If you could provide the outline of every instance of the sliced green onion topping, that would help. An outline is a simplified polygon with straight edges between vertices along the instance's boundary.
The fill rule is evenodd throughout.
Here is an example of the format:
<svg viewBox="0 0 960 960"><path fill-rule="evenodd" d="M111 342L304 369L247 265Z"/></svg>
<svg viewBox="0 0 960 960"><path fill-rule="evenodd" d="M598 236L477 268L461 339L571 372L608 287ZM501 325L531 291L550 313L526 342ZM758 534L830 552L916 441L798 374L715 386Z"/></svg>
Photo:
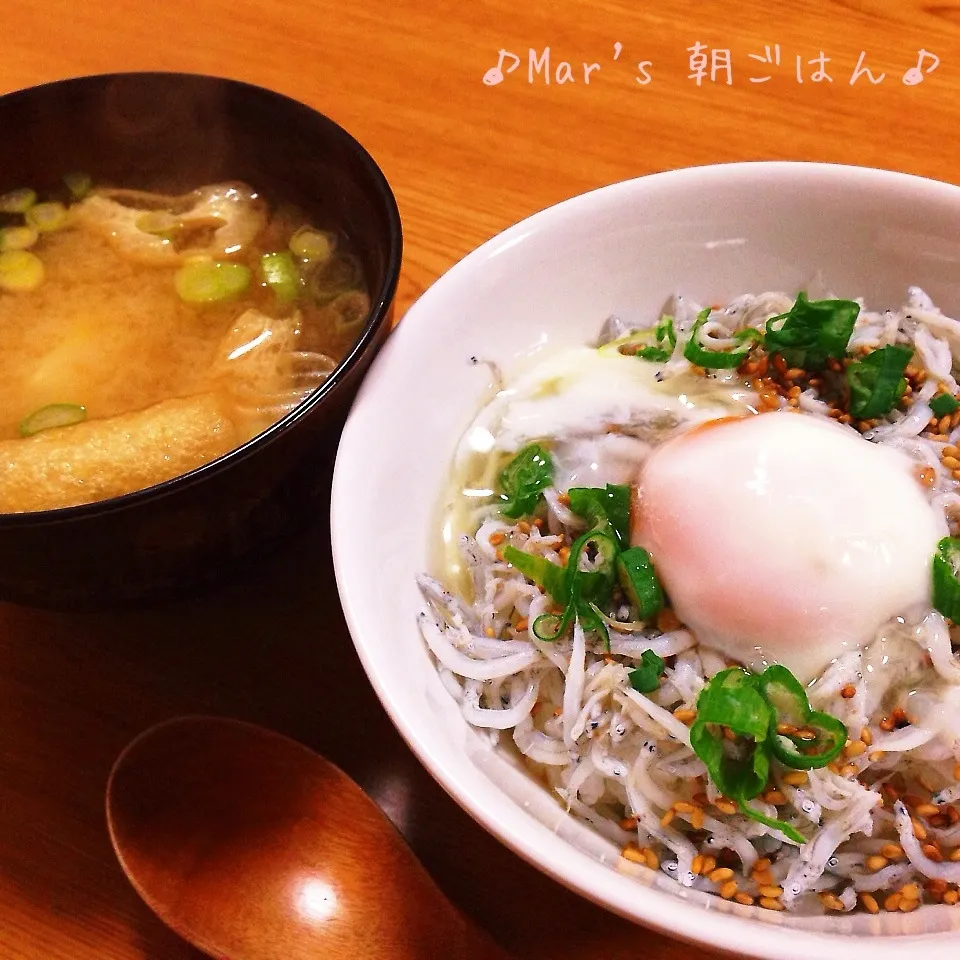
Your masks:
<svg viewBox="0 0 960 960"><path fill-rule="evenodd" d="M785 765L797 769L807 769L823 767L833 761L844 747L847 737L847 730L843 723L829 714L812 710L803 687L788 669L780 665L770 665L759 678L759 688L772 710L769 744L772 754ZM778 734L777 729L795 728L797 733Z"/></svg>
<svg viewBox="0 0 960 960"><path fill-rule="evenodd" d="M932 563L933 593L933 605L943 615L956 623L960 621L960 538L946 537L939 542L937 552L934 556Z"/></svg>
<svg viewBox="0 0 960 960"><path fill-rule="evenodd" d="M23 214L37 201L37 195L35 191L29 188L19 188L0 195L0 213L17 214Z"/></svg>
<svg viewBox="0 0 960 960"><path fill-rule="evenodd" d="M158 210L144 212L135 220L135 227L142 232L169 239L181 229L182 223L178 217L168 211Z"/></svg>
<svg viewBox="0 0 960 960"><path fill-rule="evenodd" d="M715 785L723 794L735 800L744 815L779 831L798 844L806 839L789 823L764 816L747 804L766 788L772 757L791 769L807 769L826 765L838 756L846 741L847 730L837 718L811 709L804 688L786 667L773 665L757 676L737 667L721 671L708 681L696 701L697 718L690 732L691 746L705 765ZM728 744L723 733L724 728L734 734L735 744ZM795 730L796 734L781 735L778 730Z"/></svg>
<svg viewBox="0 0 960 960"><path fill-rule="evenodd" d="M541 588L557 603L563 603L566 591L566 569L544 558L527 553L511 545L507 545L503 551L504 559Z"/></svg>
<svg viewBox="0 0 960 960"><path fill-rule="evenodd" d="M551 642L561 637L575 616L586 630L598 630L607 636L606 624L593 607L609 603L615 581L614 564L617 553L617 542L609 534L598 531L589 531L577 539L571 547L570 556L564 571L561 599L552 594L554 601L566 603L562 614L544 614L536 618L532 626L533 633L538 639ZM582 569L585 564L592 569Z"/></svg>
<svg viewBox="0 0 960 960"><path fill-rule="evenodd" d="M43 407L30 414L19 424L19 432L21 436L26 437L53 428L69 426L82 422L86 417L86 408L81 405L66 403L55 403Z"/></svg>
<svg viewBox="0 0 960 960"><path fill-rule="evenodd" d="M11 292L29 292L39 287L43 282L45 273L43 264L37 256L27 250L11 250L0 253L0 290L5 290Z"/></svg>
<svg viewBox="0 0 960 960"><path fill-rule="evenodd" d="M334 242L329 235L311 227L301 227L292 236L288 245L291 252L298 257L312 261L326 261L333 254Z"/></svg>
<svg viewBox="0 0 960 960"><path fill-rule="evenodd" d="M25 218L27 225L32 227L40 233L52 232L63 228L67 222L67 210L63 204L55 201L36 203L25 212Z"/></svg>
<svg viewBox="0 0 960 960"><path fill-rule="evenodd" d="M499 475L500 498L503 502L501 509L505 516L515 519L533 512L540 502L543 490L551 485L554 467L551 455L539 445L534 443L522 448Z"/></svg>
<svg viewBox="0 0 960 960"><path fill-rule="evenodd" d="M931 411L935 416L939 418L953 413L960 409L960 404L954 396L945 392L934 397L930 402Z"/></svg>
<svg viewBox="0 0 960 960"><path fill-rule="evenodd" d="M63 181L69 192L73 200L82 200L90 191L92 187L92 179L88 174L80 172L71 172L63 176Z"/></svg>
<svg viewBox="0 0 960 960"><path fill-rule="evenodd" d="M300 274L291 251L267 253L260 257L260 269L262 281L281 301L288 302L295 300L299 294L301 286Z"/></svg>
<svg viewBox="0 0 960 960"><path fill-rule="evenodd" d="M713 782L724 795L741 802L754 798L765 789L769 772L769 757L765 747L770 725L771 709L757 688L755 676L736 666L717 673L702 690L696 703L697 717L690 731L691 746L706 766ZM739 756L725 749L721 728L725 727L742 740Z"/></svg>
<svg viewBox="0 0 960 960"><path fill-rule="evenodd" d="M764 344L768 353L780 353L788 366L811 370L820 369L830 357L838 360L844 357L860 308L856 302L844 300L809 301L804 292L800 292L790 312L767 320Z"/></svg>
<svg viewBox="0 0 960 960"><path fill-rule="evenodd" d="M700 329L708 319L711 309L706 307L697 317L683 353L684 357L693 364L708 369L730 369L738 367L748 356L750 347L737 351L710 350L704 347L700 338Z"/></svg>
<svg viewBox="0 0 960 960"><path fill-rule="evenodd" d="M644 650L641 656L640 665L629 672L628 677L631 686L639 692L644 694L652 692L658 688L660 679L665 669L665 661L652 650Z"/></svg>
<svg viewBox="0 0 960 960"><path fill-rule="evenodd" d="M592 528L603 529L608 523L620 545L626 543L629 537L630 491L629 486L608 484L603 488L569 488L567 492L570 510L587 521Z"/></svg>
<svg viewBox="0 0 960 960"><path fill-rule="evenodd" d="M673 317L665 314L653 329L652 333L656 345L649 345L637 349L634 355L638 358L655 362L665 362L670 359L676 344L676 336ZM629 338L627 342L633 342L633 338Z"/></svg>
<svg viewBox="0 0 960 960"><path fill-rule="evenodd" d="M31 226L12 226L0 229L0 252L14 250L24 250L33 246L39 238L39 233Z"/></svg>
<svg viewBox="0 0 960 960"><path fill-rule="evenodd" d="M862 359L851 364L846 370L846 378L850 391L850 414L859 419L871 419L888 415L895 406L903 392L903 374L914 352L908 347L889 345L872 352Z"/></svg>
<svg viewBox="0 0 960 960"><path fill-rule="evenodd" d="M358 259L349 255L338 255L315 265L311 263L306 272L307 278L307 289L318 306L323 306L345 292L362 287L362 272Z"/></svg>
<svg viewBox="0 0 960 960"><path fill-rule="evenodd" d="M653 566L649 553L641 547L631 547L620 554L617 559L617 573L620 584L630 601L637 609L639 618L643 620L651 620L664 607L664 596L662 588Z"/></svg>
<svg viewBox="0 0 960 960"><path fill-rule="evenodd" d="M198 259L189 261L178 270L175 276L175 285L177 292L182 300L189 303L206 304L224 301L240 295L249 287L251 280L251 271L244 264Z"/></svg>

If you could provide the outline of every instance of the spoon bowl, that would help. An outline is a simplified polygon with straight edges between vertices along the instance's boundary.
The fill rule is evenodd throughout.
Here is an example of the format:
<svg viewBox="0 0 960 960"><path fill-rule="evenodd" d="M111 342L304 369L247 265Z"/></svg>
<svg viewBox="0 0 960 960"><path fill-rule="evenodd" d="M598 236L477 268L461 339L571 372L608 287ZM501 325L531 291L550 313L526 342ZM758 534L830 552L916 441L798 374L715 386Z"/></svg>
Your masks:
<svg viewBox="0 0 960 960"><path fill-rule="evenodd" d="M106 811L110 837L122 868L141 897L168 926L210 956L232 960L331 960L381 957L402 960L438 955L505 960L505 955L448 902L383 813L344 772L304 746L275 733L239 721L209 717L187 717L161 723L138 736L117 759L107 784Z"/></svg>

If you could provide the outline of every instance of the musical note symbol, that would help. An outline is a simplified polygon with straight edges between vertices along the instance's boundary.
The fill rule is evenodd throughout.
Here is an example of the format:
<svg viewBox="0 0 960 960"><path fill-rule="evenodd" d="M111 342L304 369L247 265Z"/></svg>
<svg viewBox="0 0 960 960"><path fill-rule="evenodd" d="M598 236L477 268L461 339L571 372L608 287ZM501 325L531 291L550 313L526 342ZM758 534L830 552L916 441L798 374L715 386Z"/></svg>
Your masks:
<svg viewBox="0 0 960 960"><path fill-rule="evenodd" d="M483 82L485 85L492 86L499 84L504 80L504 75L503 66L505 57L510 57L514 61L511 65L507 67L506 73L512 73L519 65L520 59L517 55L500 48L497 65L487 70L483 77Z"/></svg>
<svg viewBox="0 0 960 960"><path fill-rule="evenodd" d="M622 50L622 44L619 42L615 42L614 47L615 51L613 59L617 60Z"/></svg>
<svg viewBox="0 0 960 960"><path fill-rule="evenodd" d="M912 86L921 83L924 79L924 73L929 74L939 66L940 61L937 56L921 48L919 52L917 65L908 69L904 74L902 78L903 84ZM923 70L924 60L929 57L934 61L927 69Z"/></svg>

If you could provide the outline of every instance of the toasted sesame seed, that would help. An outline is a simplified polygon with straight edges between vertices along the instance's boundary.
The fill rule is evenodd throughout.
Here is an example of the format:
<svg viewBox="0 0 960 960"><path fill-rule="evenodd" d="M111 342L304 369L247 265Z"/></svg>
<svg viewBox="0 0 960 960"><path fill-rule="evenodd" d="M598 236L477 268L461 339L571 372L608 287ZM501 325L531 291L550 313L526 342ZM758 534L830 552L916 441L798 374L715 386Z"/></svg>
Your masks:
<svg viewBox="0 0 960 960"><path fill-rule="evenodd" d="M921 847L923 853L931 860L935 862L942 862L944 858L940 849L932 844L926 844Z"/></svg>
<svg viewBox="0 0 960 960"><path fill-rule="evenodd" d="M856 693L856 687L852 684L847 683L841 690L840 693L842 698L846 699L850 699L854 697Z"/></svg>
<svg viewBox="0 0 960 960"><path fill-rule="evenodd" d="M905 855L902 848L899 844L889 843L883 846L880 851L881 855L889 860L896 860L901 858Z"/></svg>
<svg viewBox="0 0 960 960"><path fill-rule="evenodd" d="M898 908L900 912L911 912L919 907L919 900L909 899L905 898L900 901Z"/></svg>
<svg viewBox="0 0 960 960"><path fill-rule="evenodd" d="M955 905L960 899L960 893L955 890L947 890L943 895L943 902L949 905Z"/></svg>
<svg viewBox="0 0 960 960"><path fill-rule="evenodd" d="M696 711L688 708L681 708L674 711L673 716L682 723L689 724L693 722L696 718Z"/></svg>
<svg viewBox="0 0 960 960"><path fill-rule="evenodd" d="M737 892L738 886L736 880L730 880L722 885L719 890L719 895L724 899L731 899Z"/></svg>
<svg viewBox="0 0 960 960"><path fill-rule="evenodd" d="M526 632L529 626L527 618L520 618L514 626L515 631L520 632Z"/></svg>
<svg viewBox="0 0 960 960"><path fill-rule="evenodd" d="M660 866L660 862L659 858L655 852L649 848L645 848L645 858L647 867L652 870L658 870Z"/></svg>
<svg viewBox="0 0 960 960"><path fill-rule="evenodd" d="M853 758L861 755L867 751L867 745L861 740L850 741L845 747L844 752L845 756L849 758Z"/></svg>
<svg viewBox="0 0 960 960"><path fill-rule="evenodd" d="M880 728L884 731L888 732L892 731L894 727L894 723L891 717L884 717L879 723Z"/></svg>
<svg viewBox="0 0 960 960"><path fill-rule="evenodd" d="M942 451L943 455L951 456L956 457L960 456L960 448L953 445L946 445Z"/></svg>
<svg viewBox="0 0 960 960"><path fill-rule="evenodd" d="M703 854L697 854L693 859L691 866L691 872L695 875L699 875L702 869L704 857Z"/></svg>
<svg viewBox="0 0 960 960"><path fill-rule="evenodd" d="M806 784L808 781L808 776L806 772L797 770L799 771L790 771L784 774L782 778L783 782L792 786L800 786Z"/></svg>
<svg viewBox="0 0 960 960"><path fill-rule="evenodd" d="M660 822L661 826L665 827L669 826L674 819L676 814L674 810L668 809L661 818Z"/></svg>
<svg viewBox="0 0 960 960"><path fill-rule="evenodd" d="M709 874L708 879L714 883L723 883L733 878L733 870L729 868L724 867L715 869Z"/></svg>
<svg viewBox="0 0 960 960"><path fill-rule="evenodd" d="M909 883L902 886L898 892L906 899L912 899L917 900L920 896L920 889L916 883Z"/></svg>
<svg viewBox="0 0 960 960"><path fill-rule="evenodd" d="M689 821L694 830L699 830L703 828L705 816L703 809L697 806L690 815Z"/></svg>
<svg viewBox="0 0 960 960"><path fill-rule="evenodd" d="M960 847L955 847L950 853L948 859L952 862L960 862Z"/></svg>
<svg viewBox="0 0 960 960"><path fill-rule="evenodd" d="M859 772L857 767L853 764L847 764L840 769L840 775L846 778L852 778Z"/></svg>
<svg viewBox="0 0 960 960"><path fill-rule="evenodd" d="M774 806L784 805L787 801L785 795L780 790L774 789L768 791L763 795L763 799L768 803Z"/></svg>
<svg viewBox="0 0 960 960"><path fill-rule="evenodd" d="M899 893L895 893L888 896L884 901L884 909L891 912L897 911L903 898Z"/></svg>
<svg viewBox="0 0 960 960"><path fill-rule="evenodd" d="M711 855L706 855L705 854L701 871L701 875L707 875L715 869L716 869L717 862L715 857Z"/></svg>
<svg viewBox="0 0 960 960"><path fill-rule="evenodd" d="M927 802L916 805L915 813L920 816L927 818L939 814L939 807L934 804Z"/></svg>
<svg viewBox="0 0 960 960"><path fill-rule="evenodd" d="M765 885L759 887L758 892L761 897L774 898L781 897L783 893L782 887L773 885Z"/></svg>
<svg viewBox="0 0 960 960"><path fill-rule="evenodd" d="M953 456L942 456L941 461L944 467L951 471L960 469L960 460Z"/></svg>
<svg viewBox="0 0 960 960"><path fill-rule="evenodd" d="M484 628L484 633L486 637L491 638L496 637L496 632L493 627L487 626L489 627Z"/></svg>
<svg viewBox="0 0 960 960"><path fill-rule="evenodd" d="M868 869L875 872L884 868L889 865L889 861L885 856L873 855L866 859L865 864Z"/></svg>
<svg viewBox="0 0 960 960"><path fill-rule="evenodd" d="M734 899L739 903L743 905L750 906L754 904L754 898L745 892L738 892L734 895Z"/></svg>
<svg viewBox="0 0 960 960"><path fill-rule="evenodd" d="M639 848L633 844L629 844L621 850L621 856L628 861L640 863L645 863L645 859L644 850Z"/></svg>
<svg viewBox="0 0 960 960"><path fill-rule="evenodd" d="M677 813L686 813L688 814L693 812L695 808L693 804L686 801L678 801L673 804L672 809Z"/></svg>
<svg viewBox="0 0 960 960"><path fill-rule="evenodd" d="M861 730L860 735L860 739L868 746L872 745L873 741L872 733L868 727L864 726Z"/></svg>
<svg viewBox="0 0 960 960"><path fill-rule="evenodd" d="M490 535L489 539L489 543L493 546L498 546L503 543L506 539L506 535L501 532L497 532Z"/></svg>
<svg viewBox="0 0 960 960"><path fill-rule="evenodd" d="M859 896L860 903L870 914L877 914L880 908L875 897L868 893L861 893Z"/></svg>
<svg viewBox="0 0 960 960"><path fill-rule="evenodd" d="M626 831L631 831L637 829L637 820L633 817L628 817L620 820L620 828Z"/></svg>
<svg viewBox="0 0 960 960"><path fill-rule="evenodd" d="M794 734L798 731L795 725L784 723L779 723L776 728L777 735L789 736Z"/></svg>
<svg viewBox="0 0 960 960"><path fill-rule="evenodd" d="M882 759L884 755L884 751L880 750L875 750L868 755L868 759L872 762L877 762Z"/></svg>
<svg viewBox="0 0 960 960"><path fill-rule="evenodd" d="M759 901L759 905L763 908L772 910L781 911L785 909L784 905L778 898L762 896Z"/></svg>
<svg viewBox="0 0 960 960"><path fill-rule="evenodd" d="M834 894L828 893L824 893L820 895L821 902L825 909L841 912L845 910L844 904Z"/></svg>
<svg viewBox="0 0 960 960"><path fill-rule="evenodd" d="M947 890L948 886L947 882L941 878L934 878L927 881L925 888L928 892L941 894Z"/></svg>
<svg viewBox="0 0 960 960"><path fill-rule="evenodd" d="M938 425L938 429L940 433L948 433L951 426L951 415L947 414L940 418Z"/></svg>
<svg viewBox="0 0 960 960"><path fill-rule="evenodd" d="M757 860L753 867L752 872L755 873L766 871L771 867L772 861L768 857L764 857Z"/></svg>
<svg viewBox="0 0 960 960"><path fill-rule="evenodd" d="M736 804L731 800L725 797L718 797L713 801L713 805L722 812L729 815L734 815L737 811Z"/></svg>
<svg viewBox="0 0 960 960"><path fill-rule="evenodd" d="M811 741L816 740L817 736L816 731L805 728L800 728L792 735L799 739L805 741Z"/></svg>
<svg viewBox="0 0 960 960"><path fill-rule="evenodd" d="M923 841L927 839L927 832L923 825L919 821L912 817L913 830L914 834L918 840Z"/></svg>

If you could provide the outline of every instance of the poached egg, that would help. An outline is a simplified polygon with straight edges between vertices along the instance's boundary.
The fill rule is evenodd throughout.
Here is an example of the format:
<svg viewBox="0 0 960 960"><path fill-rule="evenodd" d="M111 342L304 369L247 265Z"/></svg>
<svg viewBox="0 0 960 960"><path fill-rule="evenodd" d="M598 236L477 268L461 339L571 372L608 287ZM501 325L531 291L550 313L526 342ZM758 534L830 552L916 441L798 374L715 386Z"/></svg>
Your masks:
<svg viewBox="0 0 960 960"><path fill-rule="evenodd" d="M932 557L939 539L947 534L945 523L931 506L914 474L915 465L906 455L863 439L852 429L816 417L785 411L715 421L698 426L659 446L645 460L639 473L631 540L647 549L678 617L694 631L699 641L758 671L772 663L784 664L804 683L814 678L837 656L871 642L884 623L930 601Z"/></svg>

